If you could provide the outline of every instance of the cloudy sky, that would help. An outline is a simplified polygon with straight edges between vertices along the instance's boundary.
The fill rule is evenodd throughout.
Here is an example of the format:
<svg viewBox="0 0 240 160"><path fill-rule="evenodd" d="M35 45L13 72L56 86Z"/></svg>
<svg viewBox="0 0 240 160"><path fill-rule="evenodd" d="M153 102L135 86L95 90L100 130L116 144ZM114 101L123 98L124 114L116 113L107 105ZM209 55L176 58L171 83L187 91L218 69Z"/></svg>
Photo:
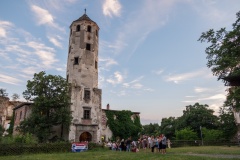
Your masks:
<svg viewBox="0 0 240 160"><path fill-rule="evenodd" d="M139 0L135 1L123 0L16 0L0 0L0 88L6 89L10 98L13 93L19 93L22 99L22 93L26 88L26 81L32 79L34 73L44 71L48 74L60 75L66 78L66 69L69 32L69 27L72 22L82 16L86 7L89 17L100 26L99 55L99 86L102 90L102 105L104 109L109 102L111 109L120 110L130 110L141 113L141 120L143 124L154 123L160 123L162 118L171 116L180 117L185 106L196 103L207 104L217 112L219 108L223 103L226 94L224 84L211 74L211 70L206 67L206 55L204 51L207 45L198 41L201 33L212 28L217 30L224 26L231 30L231 25L236 19L236 14L239 10L240 0Z"/></svg>

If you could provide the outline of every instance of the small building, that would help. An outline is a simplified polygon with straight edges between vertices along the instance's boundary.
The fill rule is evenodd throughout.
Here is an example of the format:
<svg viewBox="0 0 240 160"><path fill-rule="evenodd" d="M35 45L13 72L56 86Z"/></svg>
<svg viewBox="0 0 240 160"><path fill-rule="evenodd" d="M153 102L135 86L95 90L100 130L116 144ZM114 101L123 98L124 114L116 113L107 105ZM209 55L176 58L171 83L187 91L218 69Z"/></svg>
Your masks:
<svg viewBox="0 0 240 160"><path fill-rule="evenodd" d="M17 135L19 133L18 128L21 122L23 121L30 116L31 112L31 105L34 103L24 102L19 105L17 105L14 109L13 107L14 116L14 120L13 135Z"/></svg>

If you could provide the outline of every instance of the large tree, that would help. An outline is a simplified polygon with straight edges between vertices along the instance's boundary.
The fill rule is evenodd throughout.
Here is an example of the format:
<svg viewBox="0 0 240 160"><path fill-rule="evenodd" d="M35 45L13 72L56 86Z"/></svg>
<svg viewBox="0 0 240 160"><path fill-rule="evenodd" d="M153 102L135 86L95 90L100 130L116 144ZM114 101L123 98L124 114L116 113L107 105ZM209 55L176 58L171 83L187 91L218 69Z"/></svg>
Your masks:
<svg viewBox="0 0 240 160"><path fill-rule="evenodd" d="M210 43L210 46L207 47L205 51L207 55L207 61L208 59L207 65L212 71L213 75L217 76L218 80L222 79L225 83L229 83L227 82L234 77L240 77L240 12L236 13L237 19L232 25L232 30L228 31L227 32L226 28L221 28L220 30L216 31L212 29L206 32L203 32L198 41ZM239 87L232 87L228 90L230 91L228 95L226 100L225 105L240 109L240 94Z"/></svg>
<svg viewBox="0 0 240 160"><path fill-rule="evenodd" d="M161 127L161 133L164 133L167 138L172 139L175 137L175 127L176 121L175 117L170 117L168 118L162 118L161 124L160 129Z"/></svg>
<svg viewBox="0 0 240 160"><path fill-rule="evenodd" d="M50 134L53 126L61 125L61 138L63 135L63 127L66 127L68 129L72 119L70 109L70 104L69 85L66 80L60 76L48 75L43 71L39 73L34 75L33 79L27 82L27 90L23 92L24 97L26 100L33 101L32 108L32 112L29 118L21 124L21 131L25 132L29 132L37 136L40 142L44 142L48 140Z"/></svg>
<svg viewBox="0 0 240 160"><path fill-rule="evenodd" d="M210 109L208 105L204 105L197 103L193 104L195 105L190 105L186 106L186 108L183 112L183 116L179 117L176 121L176 130L181 130L188 127L192 129L195 132L197 132L199 137L200 137L200 125L201 127L205 127L208 129L217 129L218 125L218 117L212 114L215 112L211 109Z"/></svg>

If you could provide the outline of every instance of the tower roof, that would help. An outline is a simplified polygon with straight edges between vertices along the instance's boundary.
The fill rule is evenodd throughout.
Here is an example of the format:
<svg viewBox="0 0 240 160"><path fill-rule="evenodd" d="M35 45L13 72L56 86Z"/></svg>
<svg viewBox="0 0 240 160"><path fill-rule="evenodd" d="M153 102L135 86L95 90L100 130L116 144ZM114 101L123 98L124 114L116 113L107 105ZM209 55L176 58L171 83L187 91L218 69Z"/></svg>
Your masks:
<svg viewBox="0 0 240 160"><path fill-rule="evenodd" d="M81 17L76 20L72 22L71 27L74 22L82 21L86 20L84 21L89 21L95 23L98 27L97 23L90 19L86 13L84 13Z"/></svg>

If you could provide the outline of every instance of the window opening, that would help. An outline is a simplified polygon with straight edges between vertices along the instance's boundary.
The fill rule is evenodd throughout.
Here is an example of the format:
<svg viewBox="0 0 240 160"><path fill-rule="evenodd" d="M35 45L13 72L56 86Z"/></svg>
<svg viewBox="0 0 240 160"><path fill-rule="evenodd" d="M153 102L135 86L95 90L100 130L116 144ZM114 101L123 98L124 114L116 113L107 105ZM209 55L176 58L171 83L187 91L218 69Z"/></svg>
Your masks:
<svg viewBox="0 0 240 160"><path fill-rule="evenodd" d="M83 118L86 119L90 119L90 109L85 109L84 112Z"/></svg>
<svg viewBox="0 0 240 160"><path fill-rule="evenodd" d="M74 65L80 64L79 63L79 57L74 57Z"/></svg>
<svg viewBox="0 0 240 160"><path fill-rule="evenodd" d="M19 117L20 121L22 117L22 110L20 113L20 119Z"/></svg>
<svg viewBox="0 0 240 160"><path fill-rule="evenodd" d="M96 60L95 63L95 69L97 69L98 62Z"/></svg>
<svg viewBox="0 0 240 160"><path fill-rule="evenodd" d="M96 36L98 36L98 30L96 30Z"/></svg>
<svg viewBox="0 0 240 160"><path fill-rule="evenodd" d="M84 90L84 99L86 100L90 100L90 90Z"/></svg>
<svg viewBox="0 0 240 160"><path fill-rule="evenodd" d="M77 25L76 30L77 32L80 31L80 25Z"/></svg>
<svg viewBox="0 0 240 160"><path fill-rule="evenodd" d="M91 32L91 26L88 26L87 29L88 32Z"/></svg>
<svg viewBox="0 0 240 160"><path fill-rule="evenodd" d="M87 43L86 46L86 50L89 50L90 52L91 48L91 44Z"/></svg>

